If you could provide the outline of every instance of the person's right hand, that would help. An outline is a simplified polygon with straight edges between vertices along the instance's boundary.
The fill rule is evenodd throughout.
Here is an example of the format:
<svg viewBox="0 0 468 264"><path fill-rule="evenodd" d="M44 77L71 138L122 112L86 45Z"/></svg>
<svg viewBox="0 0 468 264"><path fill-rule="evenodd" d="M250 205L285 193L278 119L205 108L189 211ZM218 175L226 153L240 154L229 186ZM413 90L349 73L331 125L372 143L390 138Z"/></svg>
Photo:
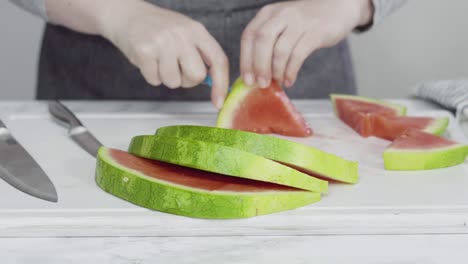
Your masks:
<svg viewBox="0 0 468 264"><path fill-rule="evenodd" d="M152 85L157 86L163 84L171 88L183 87L188 88L193 87L201 83L209 72L213 81L211 97L213 102L219 109L222 105L229 85L229 77L228 60L222 48L201 23L179 13L158 7L143 1L113 1L113 3L99 21L101 34L118 47L135 66L139 68L146 81Z"/></svg>

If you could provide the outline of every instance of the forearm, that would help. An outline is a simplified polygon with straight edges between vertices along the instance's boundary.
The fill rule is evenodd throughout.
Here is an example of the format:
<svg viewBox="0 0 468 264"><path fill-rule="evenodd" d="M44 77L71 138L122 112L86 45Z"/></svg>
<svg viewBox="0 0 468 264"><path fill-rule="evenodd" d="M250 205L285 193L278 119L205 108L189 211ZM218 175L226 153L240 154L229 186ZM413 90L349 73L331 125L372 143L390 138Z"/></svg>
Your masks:
<svg viewBox="0 0 468 264"><path fill-rule="evenodd" d="M136 8L145 9L148 4L142 0L101 0L97 1L93 0L9 0L24 9L36 15L41 17L49 23L60 25L76 31L88 34L105 35L108 23L117 23L121 20L128 19L131 14L130 9L135 10ZM128 8L131 4L132 8Z"/></svg>
<svg viewBox="0 0 468 264"><path fill-rule="evenodd" d="M104 22L111 11L111 9L117 9L122 2L139 1L141 0L101 0L97 1L93 0L45 0L45 6L48 18L50 23L60 25L79 32L90 34L102 34L102 30Z"/></svg>
<svg viewBox="0 0 468 264"><path fill-rule="evenodd" d="M48 22L55 24L61 25L79 32L90 34L99 34L100 32L101 22L107 7L113 2L120 2L125 0L101 0L97 1L91 0L10 0L11 2L29 12L42 18ZM128 1L139 1L137 0L126 0Z"/></svg>

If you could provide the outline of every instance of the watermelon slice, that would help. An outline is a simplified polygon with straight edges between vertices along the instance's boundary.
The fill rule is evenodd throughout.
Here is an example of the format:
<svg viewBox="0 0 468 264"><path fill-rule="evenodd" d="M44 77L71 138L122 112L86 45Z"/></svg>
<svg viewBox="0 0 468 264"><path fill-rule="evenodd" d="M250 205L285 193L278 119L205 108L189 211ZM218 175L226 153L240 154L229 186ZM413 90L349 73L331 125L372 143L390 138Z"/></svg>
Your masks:
<svg viewBox="0 0 468 264"><path fill-rule="evenodd" d="M444 132L448 125L448 118L446 117L433 118L429 117L394 117L377 115L373 115L373 121L372 123L373 129L372 135L380 138L392 141L409 129L414 129L433 134L440 135Z"/></svg>
<svg viewBox="0 0 468 264"><path fill-rule="evenodd" d="M156 135L180 137L219 144L255 154L281 163L293 167L311 175L321 178L347 183L356 183L358 180L358 167L357 162L352 162L314 148L310 147L291 141L271 136L236 130L211 127L199 126L182 125L180 126L169 126L160 128L156 131Z"/></svg>
<svg viewBox="0 0 468 264"><path fill-rule="evenodd" d="M227 98L218 116L217 126L223 128L230 128L265 134L270 133L274 133L287 136L302 137L306 137L312 135L312 129L308 127L304 119L289 99L283 90L277 83L273 81L270 87L265 89L253 88L245 85L240 77L233 85L233 89Z"/></svg>
<svg viewBox="0 0 468 264"><path fill-rule="evenodd" d="M279 185L222 175L137 157L126 152L102 147L99 151L97 159L96 182L103 190L123 199L143 207L168 213L192 217L225 219L230 218L243 218L272 213L292 209L316 202L320 200L320 194Z"/></svg>
<svg viewBox="0 0 468 264"><path fill-rule="evenodd" d="M400 105L363 97L339 94L332 94L331 97L332 102L336 115L345 123L352 128L363 137L368 137L373 135L373 118L375 115L391 117L398 116L402 116L406 114L406 107Z"/></svg>
<svg viewBox="0 0 468 264"><path fill-rule="evenodd" d="M390 170L424 170L448 167L463 163L468 153L468 146L446 139L442 137L416 130L408 130L394 141L383 153L385 169Z"/></svg>
<svg viewBox="0 0 468 264"><path fill-rule="evenodd" d="M251 153L213 143L181 138L165 136L137 136L132 139L129 148L129 152L138 156L211 172L237 177L279 184L320 193L327 193L328 189L328 182L316 178L275 162L256 155Z"/></svg>

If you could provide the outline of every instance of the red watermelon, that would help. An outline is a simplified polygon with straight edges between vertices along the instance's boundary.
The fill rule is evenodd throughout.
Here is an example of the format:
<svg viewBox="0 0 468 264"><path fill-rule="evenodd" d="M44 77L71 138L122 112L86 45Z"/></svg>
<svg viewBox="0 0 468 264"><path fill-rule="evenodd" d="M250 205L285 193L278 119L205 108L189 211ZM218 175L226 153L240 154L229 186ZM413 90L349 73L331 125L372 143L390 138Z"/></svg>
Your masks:
<svg viewBox="0 0 468 264"><path fill-rule="evenodd" d="M406 131L410 129L418 130L437 135L441 135L444 131L448 125L448 118L446 117L435 118L429 117L391 117L387 116L373 115L373 131L372 135L380 138L392 141L393 140L404 133Z"/></svg>
<svg viewBox="0 0 468 264"><path fill-rule="evenodd" d="M433 134L440 135L444 132L448 124L448 117L442 117L437 118L429 117L410 117L404 116L407 109L403 106L373 99L362 97L347 95L338 95L336 94L331 96L337 116L350 127L364 137L373 136L392 141L409 129L419 130Z"/></svg>
<svg viewBox="0 0 468 264"><path fill-rule="evenodd" d="M263 89L250 87L244 84L240 78L234 84L232 90L218 116L217 126L223 128L228 128L241 130L265 134L274 133L287 136L302 137L306 137L312 135L312 129L306 123L302 116L289 99L283 90L277 83L273 81L270 87Z"/></svg>
<svg viewBox="0 0 468 264"><path fill-rule="evenodd" d="M98 153L96 171L96 183L105 191L135 204L151 209L174 214L200 218L216 218L220 219L252 217L296 208L319 201L321 197L319 193L312 192L272 183L223 175L139 157L123 151L101 147Z"/></svg>
<svg viewBox="0 0 468 264"><path fill-rule="evenodd" d="M383 154L385 168L388 170L424 170L442 168L453 166L464 162L468 153L468 146L464 144L460 144L448 139L428 133L416 130L408 130L394 140L392 144L387 147Z"/></svg>
<svg viewBox="0 0 468 264"><path fill-rule="evenodd" d="M373 99L363 97L348 95L336 94L332 94L331 99L336 113L339 118L363 137L367 137L373 135L374 130L373 119L375 115L388 117L403 116L406 112L406 108L403 106Z"/></svg>

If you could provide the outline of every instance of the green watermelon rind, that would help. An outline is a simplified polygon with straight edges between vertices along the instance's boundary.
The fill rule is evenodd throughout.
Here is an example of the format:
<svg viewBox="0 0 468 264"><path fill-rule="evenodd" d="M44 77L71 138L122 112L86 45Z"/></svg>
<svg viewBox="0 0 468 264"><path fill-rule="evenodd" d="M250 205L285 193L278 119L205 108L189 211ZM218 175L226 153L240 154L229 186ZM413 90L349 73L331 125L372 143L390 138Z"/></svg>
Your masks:
<svg viewBox="0 0 468 264"><path fill-rule="evenodd" d="M385 170L425 170L442 168L454 166L464 162L468 153L468 145L457 144L452 146L430 149L409 149L387 148L383 154Z"/></svg>
<svg viewBox="0 0 468 264"><path fill-rule="evenodd" d="M273 213L297 208L320 201L321 197L319 193L304 191L231 192L209 191L184 186L157 179L146 175L138 171L119 165L109 154L109 149L101 147L97 156L96 179L97 185L105 191L120 198L140 206L150 209L173 214L191 217L211 219L221 219L244 218Z"/></svg>
<svg viewBox="0 0 468 264"><path fill-rule="evenodd" d="M170 136L153 136L137 136L132 139L129 148L129 152L137 156L166 162L201 170L213 172L225 175L261 181L274 183L320 193L328 193L328 182L303 173L257 155L247 152L213 143Z"/></svg>
<svg viewBox="0 0 468 264"><path fill-rule="evenodd" d="M202 126L181 125L179 126L173 126L161 127L156 131L156 135L170 136L186 138L219 144L252 153L275 161L300 167L312 171L330 179L346 183L358 183L358 166L357 162L353 162L320 150L288 140L266 135L237 130Z"/></svg>
<svg viewBox="0 0 468 264"><path fill-rule="evenodd" d="M245 97L249 94L250 90L253 88L244 84L241 78L238 78L232 86L232 90L228 95L220 112L218 116L216 126L222 128L230 128L234 125L232 123L234 119L234 115L236 111L240 104L238 103L243 101Z"/></svg>
<svg viewBox="0 0 468 264"><path fill-rule="evenodd" d="M338 112L336 106L336 99L341 99L352 100L369 103L375 104L392 108L395 112L396 117L397 116L405 116L407 111L407 110L406 106L398 104L388 102L376 99L352 95L340 94L330 94L330 96L334 110L335 114L338 116Z"/></svg>
<svg viewBox="0 0 468 264"><path fill-rule="evenodd" d="M436 135L440 135L439 136L443 134L448 126L449 122L449 118L447 117L441 117L439 118L434 119L434 121L422 131Z"/></svg>

